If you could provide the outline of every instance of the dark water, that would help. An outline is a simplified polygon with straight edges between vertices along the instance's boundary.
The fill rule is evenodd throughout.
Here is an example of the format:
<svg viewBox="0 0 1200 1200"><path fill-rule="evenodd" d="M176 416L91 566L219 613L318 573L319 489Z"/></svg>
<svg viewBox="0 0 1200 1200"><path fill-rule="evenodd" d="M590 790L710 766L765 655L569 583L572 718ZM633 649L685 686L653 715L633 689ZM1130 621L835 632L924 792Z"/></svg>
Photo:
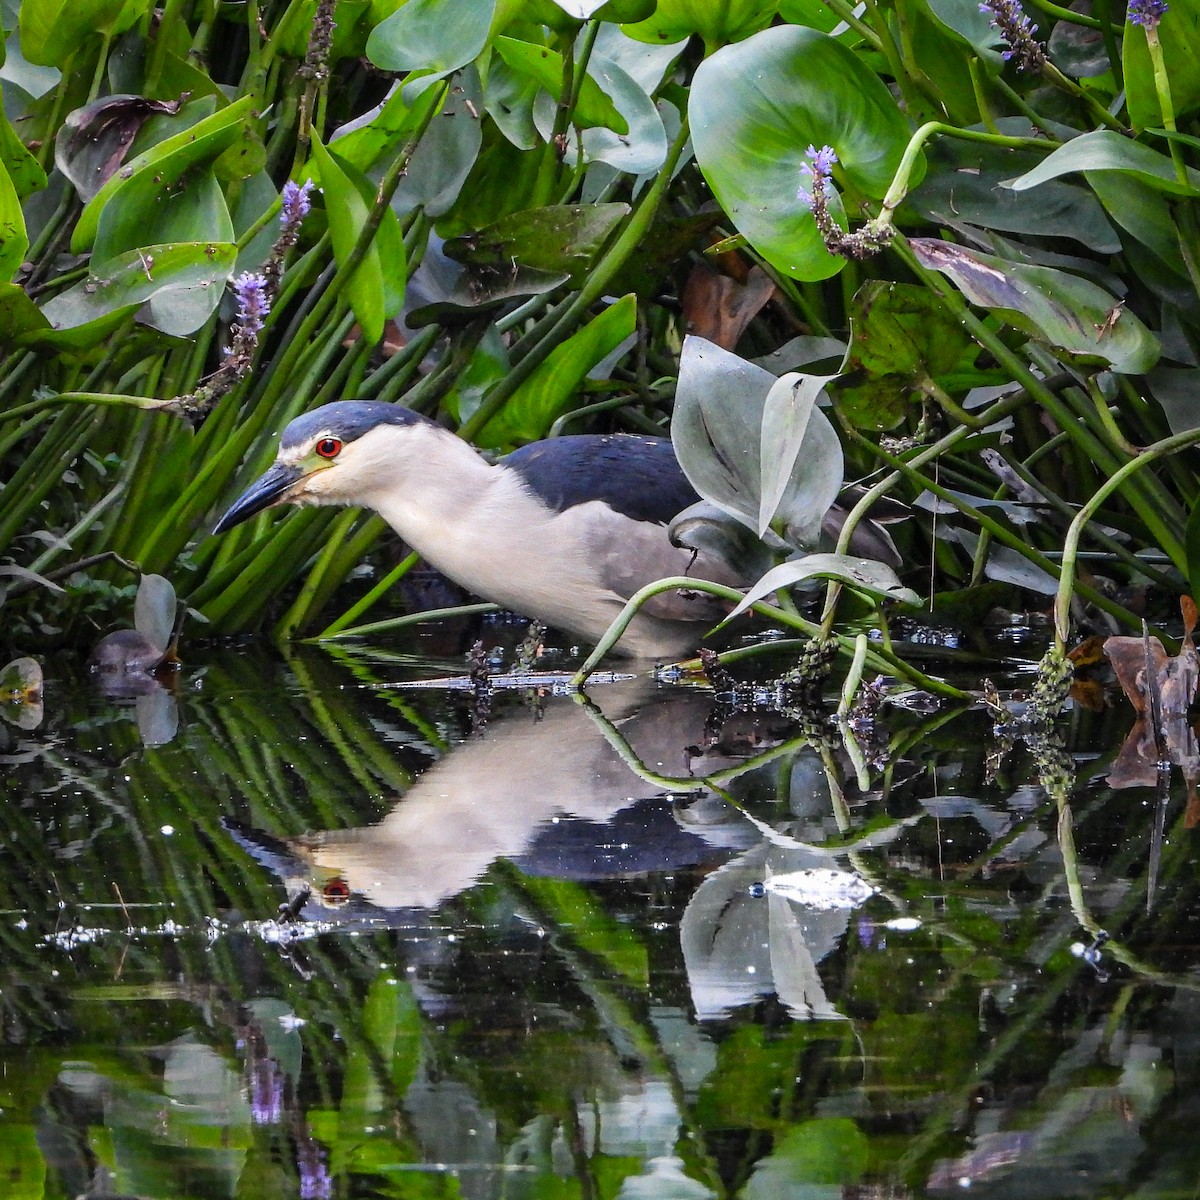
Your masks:
<svg viewBox="0 0 1200 1200"><path fill-rule="evenodd" d="M1186 783L1176 775L1164 806L1149 786L1114 789L1105 778L1131 718L1125 703L1064 718L1062 751L1004 748L983 711L883 707L857 761L835 728L774 711L730 713L706 688L632 681L589 688L590 700L500 690L487 697L394 685L431 670L380 649L298 652L284 660L244 647L188 663L173 692L107 700L71 662L49 662L45 720L31 732L3 725L4 794L0 830L0 1197L272 1197L697 1198L1194 1196L1200 1167L1200 974L1197 970L1197 832L1185 828ZM1054 769L1072 782L1069 803L1042 786ZM1112 939L1089 952L1099 927Z"/></svg>

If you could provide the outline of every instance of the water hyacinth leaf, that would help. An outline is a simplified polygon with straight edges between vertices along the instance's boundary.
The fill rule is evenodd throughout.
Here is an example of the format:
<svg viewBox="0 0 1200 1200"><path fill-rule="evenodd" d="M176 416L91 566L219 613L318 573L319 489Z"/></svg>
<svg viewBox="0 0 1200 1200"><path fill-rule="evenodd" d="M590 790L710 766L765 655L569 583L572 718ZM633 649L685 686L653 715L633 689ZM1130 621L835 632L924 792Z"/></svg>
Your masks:
<svg viewBox="0 0 1200 1200"><path fill-rule="evenodd" d="M136 248L170 243L225 242L234 241L234 229L221 186L211 168L192 169L184 178L174 179L171 172L138 172L110 200L101 213L92 250L93 257L100 261L107 261Z"/></svg>
<svg viewBox="0 0 1200 1200"><path fill-rule="evenodd" d="M1132 141L1111 130L1096 130L1072 139L1046 157L1039 165L1017 177L1006 181L1005 185L1017 191L1027 190L1047 181L1072 172L1089 172L1118 171L1127 173L1153 189L1175 195L1200 196L1200 172L1189 169L1187 183L1179 181L1171 158L1144 144Z"/></svg>
<svg viewBox="0 0 1200 1200"><path fill-rule="evenodd" d="M366 55L373 64L383 70L401 72L420 70L442 76L471 62L481 54L488 41L496 5L495 0L411 0L374 27L367 40Z"/></svg>
<svg viewBox="0 0 1200 1200"><path fill-rule="evenodd" d="M1016 264L935 239L917 238L910 243L921 265L945 274L971 303L996 311L1017 328L1085 361L1106 363L1119 373L1142 373L1151 369L1162 351L1156 338L1135 315L1124 310L1108 292L1087 280L1057 270L1026 264Z"/></svg>
<svg viewBox="0 0 1200 1200"><path fill-rule="evenodd" d="M919 286L876 280L865 283L856 294L850 310L851 345L836 384L830 389L835 398L839 414L858 428L881 430L894 428L920 399L920 385L969 368L978 353L977 345L928 290Z"/></svg>
<svg viewBox="0 0 1200 1200"><path fill-rule="evenodd" d="M550 206L513 213L478 231L448 241L444 248L447 255L459 262L499 270L511 270L514 262L535 270L566 273L574 282L583 279L594 264L595 256L613 231L630 210L628 205L621 203Z"/></svg>
<svg viewBox="0 0 1200 1200"><path fill-rule="evenodd" d="M325 207L335 258L340 268L348 261L367 222L370 208L344 170L314 134L312 141L313 163L325 201ZM377 247L372 243L346 282L346 295L367 340L375 344L382 336L385 318L384 281Z"/></svg>
<svg viewBox="0 0 1200 1200"><path fill-rule="evenodd" d="M1154 398L1162 408L1172 434L1177 434L1200 428L1200 369L1194 367L1178 368L1158 365L1148 376L1146 381Z"/></svg>
<svg viewBox="0 0 1200 1200"><path fill-rule="evenodd" d="M23 0L19 7L19 22L21 49L27 61L38 65L62 67L91 35L120 32L136 23L148 7L149 0Z"/></svg>
<svg viewBox="0 0 1200 1200"><path fill-rule="evenodd" d="M21 199L47 186L47 176L36 158L23 144L10 123L1 106L0 109L0 166L7 170L15 190Z"/></svg>
<svg viewBox="0 0 1200 1200"><path fill-rule="evenodd" d="M129 252L107 262L92 264L89 277L42 305L42 311L55 330L76 331L77 337L61 339L52 334L38 340L71 345L94 344L87 340L99 330L102 338L115 320L136 312L138 320L175 337L194 333L212 314L232 273L237 249L232 242L165 245Z"/></svg>
<svg viewBox="0 0 1200 1200"><path fill-rule="evenodd" d="M113 95L94 102L68 114L55 139L55 162L60 171L70 180L84 203L90 201L121 165L136 135L146 121L156 113L178 113L181 101L156 101L133 95Z"/></svg>
<svg viewBox="0 0 1200 1200"><path fill-rule="evenodd" d="M788 538L796 545L812 545L820 534L823 518L837 497L843 482L844 462L840 441L826 415L815 406L826 384L837 376L817 376L793 372L774 382L764 401L760 446L760 502L757 531L761 538L778 515L786 524ZM796 470L802 456L802 470Z"/></svg>
<svg viewBox="0 0 1200 1200"><path fill-rule="evenodd" d="M850 316L851 338L846 370L862 369L874 374L897 373L913 379L935 378L960 369L978 354L977 346L956 320L925 287L874 279L863 285L855 295Z"/></svg>
<svg viewBox="0 0 1200 1200"><path fill-rule="evenodd" d="M654 43L678 42L695 34L700 36L709 50L746 38L769 25L775 14L778 0L722 0L718 4L708 0L658 0L653 14L639 22L626 25L623 32L634 39Z"/></svg>
<svg viewBox="0 0 1200 1200"><path fill-rule="evenodd" d="M834 580L865 594L877 601L888 600L915 605L921 604L918 594L903 584L891 566L876 560L835 553L815 553L783 563L769 571L750 588L744 598L722 623L726 623L748 609L753 603L765 599L781 588L790 587L805 580L817 578Z"/></svg>
<svg viewBox="0 0 1200 1200"><path fill-rule="evenodd" d="M590 371L635 331L636 326L637 298L631 294L621 298L555 349L508 401L501 413L485 426L479 437L480 444L491 447L507 446L543 438L555 419L569 408L571 400Z"/></svg>
<svg viewBox="0 0 1200 1200"><path fill-rule="evenodd" d="M177 600L174 588L166 578L157 574L142 574L135 599L134 622L136 630L147 638L161 652L165 651L171 642L177 611Z"/></svg>
<svg viewBox="0 0 1200 1200"><path fill-rule="evenodd" d="M787 23L815 29L825 33L831 33L840 23L840 17L822 0L779 0L777 7L780 17Z"/></svg>
<svg viewBox="0 0 1200 1200"><path fill-rule="evenodd" d="M9 282L22 264L29 246L29 242L19 196L6 168L0 163L0 281Z"/></svg>
<svg viewBox="0 0 1200 1200"><path fill-rule="evenodd" d="M498 55L492 55L483 74L484 86L484 107L506 139L519 149L530 150L538 144L539 136L533 114L534 102L541 93L541 88L536 79L513 69Z"/></svg>
<svg viewBox="0 0 1200 1200"><path fill-rule="evenodd" d="M828 253L806 203L797 198L809 146L831 145L836 152L840 171L860 192L879 199L887 191L908 143L910 128L888 90L853 51L829 36L796 26L779 26L716 52L696 70L688 108L697 163L725 212L756 250L786 275L809 280L828 278L843 268L845 260ZM924 172L924 159L919 157L910 180L915 187Z"/></svg>
<svg viewBox="0 0 1200 1200"><path fill-rule="evenodd" d="M91 249L97 234L101 215L133 178L141 173L155 186L155 175L160 177L157 183L167 187L180 188L185 176L196 166L213 160L232 144L238 134L240 124L250 114L253 97L247 96L146 150L117 171L85 206L75 226L71 244L74 253L84 253Z"/></svg>
<svg viewBox="0 0 1200 1200"><path fill-rule="evenodd" d="M501 36L494 39L495 50L511 69L534 80L556 101L562 92L563 82L563 57L549 48L509 37ZM629 133L629 126L610 98L590 75L586 75L583 81L576 106L572 114L572 122L579 127L603 126L623 135Z"/></svg>

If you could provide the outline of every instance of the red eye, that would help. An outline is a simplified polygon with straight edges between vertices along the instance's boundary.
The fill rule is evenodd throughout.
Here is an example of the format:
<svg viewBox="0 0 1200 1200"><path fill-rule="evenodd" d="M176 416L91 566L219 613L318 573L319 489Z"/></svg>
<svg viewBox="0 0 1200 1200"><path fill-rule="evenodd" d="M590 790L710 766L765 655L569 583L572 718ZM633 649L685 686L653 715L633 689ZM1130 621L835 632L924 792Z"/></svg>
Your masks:
<svg viewBox="0 0 1200 1200"><path fill-rule="evenodd" d="M317 442L315 448L316 453L321 457L328 459L335 458L341 451L343 444L340 439L333 437L325 437Z"/></svg>
<svg viewBox="0 0 1200 1200"><path fill-rule="evenodd" d="M349 900L351 891L346 882L340 878L334 878L327 881L323 888L323 896L326 902L332 905L342 904Z"/></svg>

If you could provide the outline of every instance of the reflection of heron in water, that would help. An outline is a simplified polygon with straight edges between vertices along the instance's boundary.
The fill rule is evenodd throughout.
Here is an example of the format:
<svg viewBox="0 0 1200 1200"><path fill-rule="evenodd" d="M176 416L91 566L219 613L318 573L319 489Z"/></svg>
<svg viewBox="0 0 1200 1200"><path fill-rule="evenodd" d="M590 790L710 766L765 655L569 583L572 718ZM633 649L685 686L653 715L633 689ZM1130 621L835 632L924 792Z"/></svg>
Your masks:
<svg viewBox="0 0 1200 1200"><path fill-rule="evenodd" d="M757 836L735 811L711 797L701 805L704 818L681 824L669 795L639 776L607 738L585 702L566 696L549 698L537 716L519 707L497 714L481 737L463 742L423 773L381 822L360 828L320 831L274 843L248 830L234 831L255 857L284 877L293 896L305 885L328 906L358 898L377 909L432 909L476 883L496 859L509 858L525 873L579 879L611 877L724 859ZM651 680L631 680L603 689L598 706L644 765L655 772L686 777L712 708L712 695L695 689L657 689Z"/></svg>

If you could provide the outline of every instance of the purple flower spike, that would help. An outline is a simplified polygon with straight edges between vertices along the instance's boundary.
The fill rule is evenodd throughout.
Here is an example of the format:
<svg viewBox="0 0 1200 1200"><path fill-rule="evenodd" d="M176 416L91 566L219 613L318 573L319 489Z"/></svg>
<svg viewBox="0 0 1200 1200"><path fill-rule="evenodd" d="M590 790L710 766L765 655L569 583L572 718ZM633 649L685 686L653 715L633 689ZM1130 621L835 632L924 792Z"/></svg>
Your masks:
<svg viewBox="0 0 1200 1200"><path fill-rule="evenodd" d="M984 0L979 6L980 11L991 18L991 25L999 32L1007 47L1003 54L1004 60L1014 60L1020 70L1033 74L1040 73L1046 64L1045 51L1033 36L1038 27L1032 23L1021 7L1019 0Z"/></svg>
<svg viewBox="0 0 1200 1200"><path fill-rule="evenodd" d="M807 161L800 166L801 174L809 176L818 187L831 177L833 165L838 162L837 154L831 146L825 145L819 150L811 143L807 150ZM802 184L797 189L797 198L811 204L813 197L810 190Z"/></svg>
<svg viewBox="0 0 1200 1200"><path fill-rule="evenodd" d="M263 328L263 319L270 311L270 299L267 292L267 281L261 274L245 272L234 280L234 291L238 304L237 321L244 334L256 338Z"/></svg>
<svg viewBox="0 0 1200 1200"><path fill-rule="evenodd" d="M1127 15L1128 19L1131 23L1139 25L1148 30L1156 29L1162 17L1168 11L1169 6L1166 0L1131 0L1128 6Z"/></svg>
<svg viewBox="0 0 1200 1200"><path fill-rule="evenodd" d="M290 180L284 184L281 196L282 209L281 214L281 222L285 230L291 231L300 224L311 209L309 193L314 185L310 179L303 184L297 184Z"/></svg>

